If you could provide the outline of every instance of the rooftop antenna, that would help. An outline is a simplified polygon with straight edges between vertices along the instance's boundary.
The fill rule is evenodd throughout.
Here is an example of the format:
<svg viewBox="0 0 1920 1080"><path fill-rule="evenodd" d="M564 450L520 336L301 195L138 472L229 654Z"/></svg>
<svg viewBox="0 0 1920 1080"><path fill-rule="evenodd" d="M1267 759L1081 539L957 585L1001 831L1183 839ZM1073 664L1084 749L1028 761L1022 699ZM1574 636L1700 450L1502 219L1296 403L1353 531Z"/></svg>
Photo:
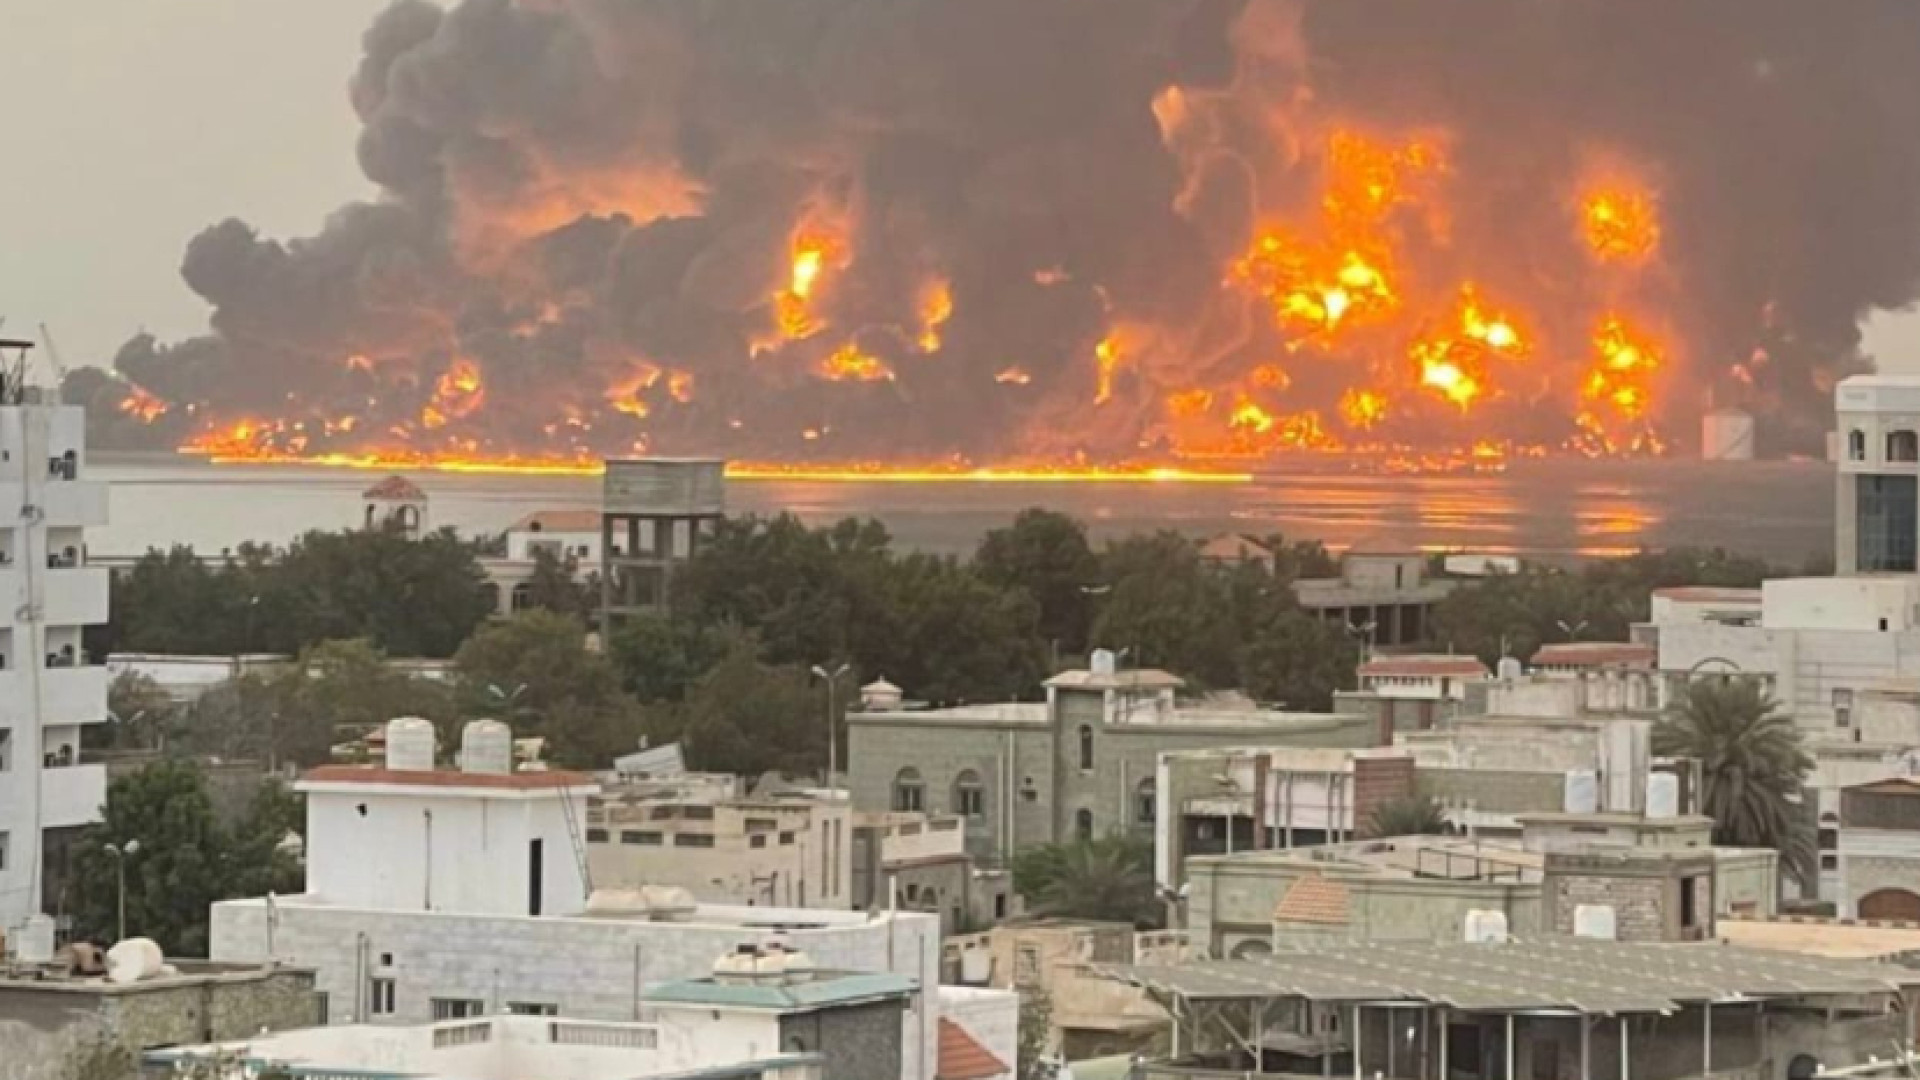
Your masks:
<svg viewBox="0 0 1920 1080"><path fill-rule="evenodd" d="M44 345L53 377L53 383L50 389L51 401L56 404L61 402L67 370L49 327L44 321L39 326L40 338Z"/></svg>
<svg viewBox="0 0 1920 1080"><path fill-rule="evenodd" d="M20 339L0 338L0 405L19 405L24 403L24 395L28 352L34 347L32 341Z"/></svg>

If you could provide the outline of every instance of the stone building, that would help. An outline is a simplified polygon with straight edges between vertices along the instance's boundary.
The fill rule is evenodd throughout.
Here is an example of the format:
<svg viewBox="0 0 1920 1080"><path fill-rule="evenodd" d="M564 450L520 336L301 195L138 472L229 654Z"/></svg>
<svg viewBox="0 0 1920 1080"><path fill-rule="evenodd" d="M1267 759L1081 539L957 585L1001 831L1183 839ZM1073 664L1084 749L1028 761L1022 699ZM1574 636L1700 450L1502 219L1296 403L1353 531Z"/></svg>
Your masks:
<svg viewBox="0 0 1920 1080"><path fill-rule="evenodd" d="M1836 900L1841 917L1874 920L1920 921L1920 778L1901 776L1845 788L1841 793L1837 851L1840 886Z"/></svg>
<svg viewBox="0 0 1920 1080"><path fill-rule="evenodd" d="M1370 646L1391 647L1414 645L1428 641L1433 607L1453 589L1453 582L1429 575L1427 554L1410 549L1371 544L1354 546L1342 556L1340 577L1321 579L1300 579L1292 585L1297 600L1304 609L1330 622L1345 626Z"/></svg>
<svg viewBox="0 0 1920 1080"><path fill-rule="evenodd" d="M1155 774L1159 755L1167 751L1228 746L1371 746L1379 729L1365 718L1341 714L1304 714L1261 709L1244 702L1186 704L1175 699L1184 681L1161 670L1117 670L1111 653L1099 651L1090 669L1062 673L1045 682L1046 701L920 710L867 711L849 714L850 785L856 810L956 815L963 820L967 850L982 861L997 862L1025 845L1132 830L1149 833L1155 814Z"/></svg>
<svg viewBox="0 0 1920 1080"><path fill-rule="evenodd" d="M316 990L313 971L290 967L174 960L172 974L162 973L124 984L71 974L65 965L0 965L0 1074L11 1080L64 1080L75 1062L121 1063L130 1068L143 1051L157 1047L252 1036L261 1032L301 1028L325 1022L325 1000Z"/></svg>
<svg viewBox="0 0 1920 1080"><path fill-rule="evenodd" d="M677 887L686 889L698 902L848 909L852 905L851 815L848 803L837 793L795 791L746 796L731 792L717 796L697 777L684 784L654 781L609 788L589 804L585 837L591 881L601 888Z"/></svg>
<svg viewBox="0 0 1920 1080"><path fill-rule="evenodd" d="M1002 868L982 869L965 849L961 819L956 815L890 812L861 812L853 816L851 855L852 908L868 911L890 909L920 911L940 915L942 936L963 933L994 925L1016 913L1019 899L1013 894L1011 872Z"/></svg>

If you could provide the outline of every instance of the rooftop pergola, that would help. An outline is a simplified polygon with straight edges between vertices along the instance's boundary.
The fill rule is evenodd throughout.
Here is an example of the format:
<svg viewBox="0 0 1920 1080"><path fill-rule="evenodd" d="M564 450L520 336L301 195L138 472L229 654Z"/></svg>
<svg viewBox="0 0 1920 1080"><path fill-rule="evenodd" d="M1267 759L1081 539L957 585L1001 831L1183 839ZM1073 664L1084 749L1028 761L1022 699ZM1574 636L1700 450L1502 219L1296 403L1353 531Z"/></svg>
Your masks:
<svg viewBox="0 0 1920 1080"><path fill-rule="evenodd" d="M1565 937L1495 943L1412 941L1344 941L1298 946L1261 959L1205 961L1175 966L1099 965L1100 974L1142 988L1175 1017L1175 1055L1211 1027L1251 1054L1269 1051L1319 1058L1325 1076L1335 1053L1351 1045L1353 1076L1381 1070L1396 1077L1395 1039L1385 1040L1386 1061L1362 1061L1364 1019L1380 1009L1418 1011L1420 1074L1432 1072L1429 1048L1437 1050L1438 1077L1448 1076L1445 1038L1435 1039L1432 1027L1462 1013L1504 1021L1507 1077L1513 1078L1515 1018L1579 1018L1580 1077L1589 1080L1590 1041L1596 1018L1619 1018L1620 1078L1630 1080L1629 1017L1672 1015L1698 1009L1702 1020L1700 1075L1714 1074L1713 1026L1716 1010L1724 1016L1738 1007L1757 1017L1769 1002L1900 1000L1920 984L1920 971L1891 965L1746 949L1718 943L1630 943ZM1274 1007L1287 1001L1345 1013L1349 1036L1275 1034L1268 1029ZM1911 1014L1908 1009L1906 1044L1913 1043Z"/></svg>

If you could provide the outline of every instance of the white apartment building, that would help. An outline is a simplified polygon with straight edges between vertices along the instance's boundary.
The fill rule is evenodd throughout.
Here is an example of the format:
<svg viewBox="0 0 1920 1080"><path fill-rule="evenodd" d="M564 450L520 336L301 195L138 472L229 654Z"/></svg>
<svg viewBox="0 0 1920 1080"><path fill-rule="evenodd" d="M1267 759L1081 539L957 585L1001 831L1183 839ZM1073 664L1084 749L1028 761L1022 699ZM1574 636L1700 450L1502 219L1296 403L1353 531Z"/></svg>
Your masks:
<svg viewBox="0 0 1920 1080"><path fill-rule="evenodd" d="M434 769L431 735L417 720L390 723L382 767L330 766L312 771L299 786L308 796L306 892L216 903L211 910L211 957L216 960L280 961L313 969L335 1023L417 1024L521 1010L602 1022L640 1019L646 992L661 983L706 976L716 957L747 945L779 944L805 952L822 969L900 975L929 987L938 980L939 919L927 914L699 904L678 888L589 894L585 834L589 799L599 788L584 774L509 770L500 726L478 721L466 730L459 771ZM908 1080L929 1080L937 1037L938 1003L918 1000L903 1018L903 1045L922 1048L903 1075Z"/></svg>
<svg viewBox="0 0 1920 1080"><path fill-rule="evenodd" d="M108 570L87 566L85 530L107 522L107 486L88 478L83 409L42 398L40 390L0 387L0 496L5 522L0 528L0 928L11 951L28 959L51 953L54 926L44 915L43 855L49 834L96 822L107 790L104 765L82 763L81 728L105 721L108 673L82 652L82 628L108 620Z"/></svg>

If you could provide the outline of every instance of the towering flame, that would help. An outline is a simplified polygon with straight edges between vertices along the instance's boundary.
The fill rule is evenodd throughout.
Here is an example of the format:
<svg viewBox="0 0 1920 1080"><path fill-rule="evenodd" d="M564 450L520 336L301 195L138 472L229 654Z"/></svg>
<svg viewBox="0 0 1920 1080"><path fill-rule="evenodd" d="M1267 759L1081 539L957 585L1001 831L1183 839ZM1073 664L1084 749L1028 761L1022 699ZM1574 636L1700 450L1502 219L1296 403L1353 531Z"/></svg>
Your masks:
<svg viewBox="0 0 1920 1080"><path fill-rule="evenodd" d="M1788 445L1823 426L1822 388L1855 363L1860 315L1913 301L1920 284L1920 3L1862 0L1813 15L1786 0L1692 0L1621 16L1610 0L1374 0L1258 0L874 5L847 0L743 4L397 0L366 33L350 97L362 124L357 157L381 196L330 215L317 236L281 243L225 220L191 241L181 272L214 310L208 335L169 345L139 336L114 358L121 377L76 376L108 443L182 445L220 456L573 467L607 454L700 452L761 461L877 465L1208 466L1306 450L1485 462L1503 453L1658 454L1713 400L1752 409Z"/></svg>

